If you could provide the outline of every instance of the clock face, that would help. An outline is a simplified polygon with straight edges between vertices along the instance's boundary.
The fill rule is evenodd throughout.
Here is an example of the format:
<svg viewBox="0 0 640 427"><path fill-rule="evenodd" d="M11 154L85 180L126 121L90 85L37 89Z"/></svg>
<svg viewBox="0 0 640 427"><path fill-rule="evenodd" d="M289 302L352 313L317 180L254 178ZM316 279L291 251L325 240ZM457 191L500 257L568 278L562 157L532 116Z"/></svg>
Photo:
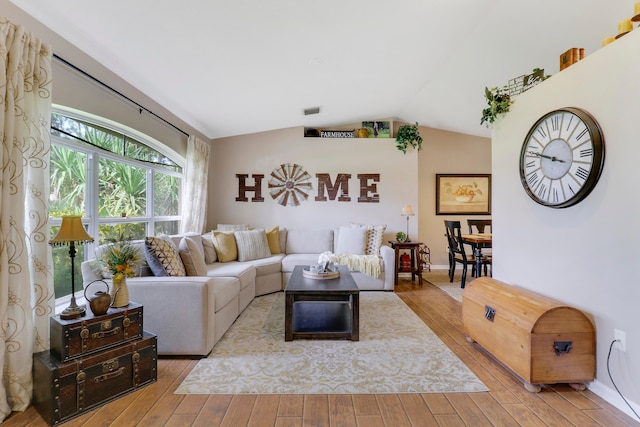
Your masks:
<svg viewBox="0 0 640 427"><path fill-rule="evenodd" d="M520 174L522 185L529 196L538 203L553 208L563 208L574 205L584 199L595 186L600 176L604 163L604 139L598 124L589 114L582 110L568 107L550 112L541 118L533 125L524 141L520 156Z"/></svg>

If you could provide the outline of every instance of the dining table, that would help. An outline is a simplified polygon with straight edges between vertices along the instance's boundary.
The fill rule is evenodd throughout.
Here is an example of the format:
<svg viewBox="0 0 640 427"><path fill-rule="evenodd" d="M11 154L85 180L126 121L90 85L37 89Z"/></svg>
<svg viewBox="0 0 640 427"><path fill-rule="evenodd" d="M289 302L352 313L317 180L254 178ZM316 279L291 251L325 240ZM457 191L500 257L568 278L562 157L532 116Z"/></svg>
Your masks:
<svg viewBox="0 0 640 427"><path fill-rule="evenodd" d="M482 257L484 256L482 253L482 249L488 248L492 248L492 233L478 233L474 234L461 234L462 242L470 245L473 247L476 264L476 272L478 278L480 275L482 263Z"/></svg>

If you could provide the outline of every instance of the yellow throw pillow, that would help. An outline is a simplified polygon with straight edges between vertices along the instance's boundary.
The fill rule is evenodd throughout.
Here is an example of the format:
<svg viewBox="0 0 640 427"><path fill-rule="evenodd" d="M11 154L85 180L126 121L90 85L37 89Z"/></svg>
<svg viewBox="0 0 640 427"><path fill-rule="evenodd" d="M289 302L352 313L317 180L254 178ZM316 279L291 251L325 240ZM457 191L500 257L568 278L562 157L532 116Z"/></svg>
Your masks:
<svg viewBox="0 0 640 427"><path fill-rule="evenodd" d="M266 234L269 247L271 254L280 254L281 250L279 240L279 226L274 226L265 229Z"/></svg>
<svg viewBox="0 0 640 427"><path fill-rule="evenodd" d="M237 260L238 255L236 241L233 232L225 232L213 231L212 236L212 240L219 262L228 262Z"/></svg>

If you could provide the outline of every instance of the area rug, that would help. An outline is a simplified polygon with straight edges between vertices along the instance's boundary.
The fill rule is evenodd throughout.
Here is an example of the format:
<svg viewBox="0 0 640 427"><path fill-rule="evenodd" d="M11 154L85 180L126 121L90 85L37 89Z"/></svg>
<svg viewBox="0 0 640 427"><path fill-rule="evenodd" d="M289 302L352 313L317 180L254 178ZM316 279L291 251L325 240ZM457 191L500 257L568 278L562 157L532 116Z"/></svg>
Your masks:
<svg viewBox="0 0 640 427"><path fill-rule="evenodd" d="M200 361L174 393L179 394L344 394L478 392L489 390L417 316L397 295L387 292L360 292L360 341L336 340L304 340L284 341L284 294L280 292L256 298L215 346L209 357Z"/></svg>
<svg viewBox="0 0 640 427"><path fill-rule="evenodd" d="M436 286L448 294L453 298L461 302L462 302L462 293L464 289L461 287L462 271L456 271L453 282L450 282L447 270L433 270L428 272L423 272L423 279ZM469 271L466 280L467 283L474 279Z"/></svg>

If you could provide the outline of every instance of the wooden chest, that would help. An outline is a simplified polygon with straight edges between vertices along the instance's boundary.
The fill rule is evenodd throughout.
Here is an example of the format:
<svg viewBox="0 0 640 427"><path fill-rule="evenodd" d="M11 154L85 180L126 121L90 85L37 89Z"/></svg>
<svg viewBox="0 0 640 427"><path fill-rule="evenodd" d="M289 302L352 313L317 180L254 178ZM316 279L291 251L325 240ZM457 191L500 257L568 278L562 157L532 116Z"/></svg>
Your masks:
<svg viewBox="0 0 640 427"><path fill-rule="evenodd" d="M120 308L110 308L105 315L95 316L88 309L85 316L80 318L67 320L60 319L59 315L50 318L50 351L60 362L65 362L80 356L86 355L142 337L143 327L143 306L132 301L128 306Z"/></svg>
<svg viewBox="0 0 640 427"><path fill-rule="evenodd" d="M462 313L463 327L469 338L479 344L525 381L525 389L537 393L543 384L566 383L577 389L585 389L585 382L594 380L595 372L595 332L593 324L584 313L552 299L521 288L512 286L488 277L481 277L470 282L463 291Z"/></svg>
<svg viewBox="0 0 640 427"><path fill-rule="evenodd" d="M35 354L33 367L34 381L34 391L33 404L42 417L52 426L77 416L91 409L157 380L157 347L156 336L145 331L142 338L105 350L65 362L60 362L48 351Z"/></svg>

